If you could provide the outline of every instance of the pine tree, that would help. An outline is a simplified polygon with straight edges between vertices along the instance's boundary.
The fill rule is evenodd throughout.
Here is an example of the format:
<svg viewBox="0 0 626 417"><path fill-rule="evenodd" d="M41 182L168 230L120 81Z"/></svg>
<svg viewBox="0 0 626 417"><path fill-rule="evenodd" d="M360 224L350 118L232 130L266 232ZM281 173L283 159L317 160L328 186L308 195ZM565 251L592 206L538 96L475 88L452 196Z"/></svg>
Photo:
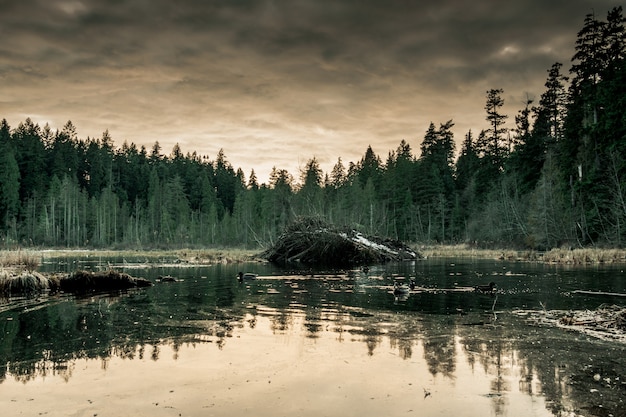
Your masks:
<svg viewBox="0 0 626 417"><path fill-rule="evenodd" d="M39 125L33 123L31 119L27 118L24 122L19 124L17 128L13 133L12 137L16 152L15 156L20 172L20 201L24 202L29 198L44 193L49 179L46 168L46 150L43 142L41 138L41 130Z"/></svg>
<svg viewBox="0 0 626 417"><path fill-rule="evenodd" d="M487 91L487 98L485 108L487 113L486 120L490 123L490 128L485 131L488 139L485 148L485 152L498 168L502 169L507 150L504 140L504 136L507 132L507 128L503 127L508 116L501 114L500 111L504 104L504 99L500 96L504 93L502 89L491 89Z"/></svg>
<svg viewBox="0 0 626 417"><path fill-rule="evenodd" d="M20 204L19 194L20 184L20 174L18 165L9 143L0 138L0 231L6 231L16 218Z"/></svg>

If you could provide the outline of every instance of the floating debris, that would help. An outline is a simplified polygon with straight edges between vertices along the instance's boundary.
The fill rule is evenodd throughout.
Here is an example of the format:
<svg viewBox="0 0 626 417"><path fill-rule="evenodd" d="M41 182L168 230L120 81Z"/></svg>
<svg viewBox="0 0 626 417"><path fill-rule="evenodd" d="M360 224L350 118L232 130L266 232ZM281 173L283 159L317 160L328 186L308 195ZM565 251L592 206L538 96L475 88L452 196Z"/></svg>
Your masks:
<svg viewBox="0 0 626 417"><path fill-rule="evenodd" d="M615 305L602 304L597 309L593 310L568 311L562 310L546 310L536 311L520 310L513 312L518 315L527 317L527 321L539 324L553 325L559 327L579 331L594 337L606 340L614 340L626 343L626 307Z"/></svg>

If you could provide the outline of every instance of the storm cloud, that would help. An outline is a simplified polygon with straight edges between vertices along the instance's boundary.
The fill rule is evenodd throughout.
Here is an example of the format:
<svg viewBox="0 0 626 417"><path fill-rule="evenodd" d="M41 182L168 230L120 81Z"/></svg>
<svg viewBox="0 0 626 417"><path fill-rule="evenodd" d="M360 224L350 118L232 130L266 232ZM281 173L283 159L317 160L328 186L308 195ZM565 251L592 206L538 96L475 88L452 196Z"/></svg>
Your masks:
<svg viewBox="0 0 626 417"><path fill-rule="evenodd" d="M602 0L523 0L514 2L443 0L435 2L400 0L383 1L365 0L214 0L196 1L142 0L134 1L66 0L0 1L0 118L6 118L13 128L27 117L59 129L70 119L81 137L99 137L108 129L117 146L126 140L149 148L157 140L167 154L177 142L184 152L196 152L214 158L221 147L231 163L247 172L254 168L263 182L272 166L288 169L297 178L298 168L315 155L327 172L340 156L345 161L358 161L369 144L383 158L405 138L416 152L429 124L454 120L456 140L460 141L469 128L476 132L486 127L484 108L486 90L503 87L509 126L528 96L539 97L549 68L554 62L562 62L567 71L585 15L594 11L602 19L616 3Z"/></svg>

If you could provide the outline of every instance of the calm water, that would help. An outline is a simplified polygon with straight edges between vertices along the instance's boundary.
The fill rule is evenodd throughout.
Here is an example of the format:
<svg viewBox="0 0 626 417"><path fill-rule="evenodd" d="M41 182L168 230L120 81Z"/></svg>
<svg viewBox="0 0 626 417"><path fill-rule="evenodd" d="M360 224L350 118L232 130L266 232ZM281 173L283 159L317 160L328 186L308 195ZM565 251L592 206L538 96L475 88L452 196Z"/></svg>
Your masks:
<svg viewBox="0 0 626 417"><path fill-rule="evenodd" d="M138 259L92 259L48 260L41 269L45 271L70 271L80 268L100 269L106 265L155 282L155 287L119 294L84 297L62 296L0 300L0 406L2 416L36 415L59 416L225 416L229 415L284 416L626 416L626 344L596 339L584 334L532 323L519 310L591 310L603 303L625 305L626 297L584 296L571 291L586 290L626 293L625 266L569 268L533 264L478 260L433 260L373 267L369 272L353 271L285 270L259 263L197 267L167 263L147 266ZM390 292L394 280L415 279L419 290L399 299ZM468 288L493 281L497 284L497 296L476 294ZM234 278L239 270L260 274L257 280L240 283ZM174 283L156 282L159 275L172 275L181 281Z"/></svg>

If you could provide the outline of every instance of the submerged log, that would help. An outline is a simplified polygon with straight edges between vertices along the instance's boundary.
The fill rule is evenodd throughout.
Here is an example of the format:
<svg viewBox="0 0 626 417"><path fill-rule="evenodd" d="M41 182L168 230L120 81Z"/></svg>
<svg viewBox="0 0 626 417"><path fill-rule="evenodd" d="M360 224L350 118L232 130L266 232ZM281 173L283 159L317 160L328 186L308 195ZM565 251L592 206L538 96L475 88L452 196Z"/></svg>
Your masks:
<svg viewBox="0 0 626 417"><path fill-rule="evenodd" d="M417 253L401 242L397 240L366 236L352 229L333 227L319 218L305 217L297 220L286 228L273 246L259 255L273 263L283 264L296 262L310 265L347 266L380 263L391 261L414 260L420 257Z"/></svg>

